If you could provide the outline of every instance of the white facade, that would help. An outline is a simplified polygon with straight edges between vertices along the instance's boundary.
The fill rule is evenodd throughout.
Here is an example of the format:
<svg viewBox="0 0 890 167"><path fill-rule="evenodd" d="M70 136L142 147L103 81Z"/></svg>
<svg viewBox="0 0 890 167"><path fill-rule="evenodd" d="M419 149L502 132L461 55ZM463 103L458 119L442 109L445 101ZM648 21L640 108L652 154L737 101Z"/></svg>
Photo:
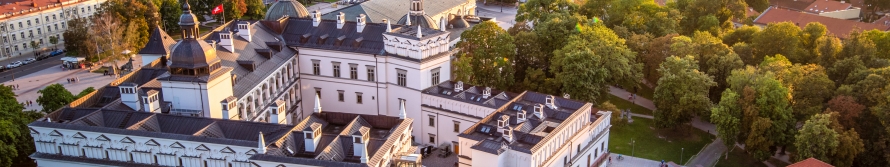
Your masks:
<svg viewBox="0 0 890 167"><path fill-rule="evenodd" d="M24 8L29 1L19 2L15 4L5 4L0 7L7 10L14 9L15 12L3 13L0 17L0 35L3 39L0 43L0 48L4 48L0 53L0 60L11 57L23 55L24 53L34 51L29 44L32 40L41 44L39 49L52 47L49 40L52 35L60 39L58 44L64 44L64 39L61 34L67 29L67 22L75 18L90 16L96 12L101 3L103 3L107 0L73 0L60 2L54 1L45 6L40 6Z"/></svg>

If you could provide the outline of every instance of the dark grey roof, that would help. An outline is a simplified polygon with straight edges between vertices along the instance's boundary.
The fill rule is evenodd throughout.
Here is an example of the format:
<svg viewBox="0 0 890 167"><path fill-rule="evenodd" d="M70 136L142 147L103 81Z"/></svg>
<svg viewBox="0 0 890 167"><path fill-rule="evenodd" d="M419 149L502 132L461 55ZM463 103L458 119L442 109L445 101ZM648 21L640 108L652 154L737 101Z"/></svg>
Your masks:
<svg viewBox="0 0 890 167"><path fill-rule="evenodd" d="M184 68L193 69L210 66L210 65L219 61L219 58L217 58L216 51L211 45L206 42L194 39L187 38L182 40L174 46L173 50L170 56L170 59L172 62L170 66L172 68Z"/></svg>
<svg viewBox="0 0 890 167"><path fill-rule="evenodd" d="M313 19L290 18L282 35L287 46L311 48L341 51L369 54L379 54L384 50L383 34L386 30L386 24L367 23L362 33L356 32L356 22L347 22L338 30L336 20L322 20L317 27L313 27ZM343 37L341 41L340 37Z"/></svg>
<svg viewBox="0 0 890 167"><path fill-rule="evenodd" d="M472 146L470 147L473 149L493 154L497 155L499 154L498 150L505 144L502 142L491 140L482 140L484 141L479 142Z"/></svg>
<svg viewBox="0 0 890 167"><path fill-rule="evenodd" d="M469 28L471 25L462 17L464 16L456 16L451 20L449 22L449 27L446 28Z"/></svg>
<svg viewBox="0 0 890 167"><path fill-rule="evenodd" d="M334 161L320 160L311 158L291 157L277 156L271 155L257 154L249 158L250 160L261 161L276 162L294 164L299 164L319 166L332 167L367 167L367 165L359 163L350 163L346 162Z"/></svg>
<svg viewBox="0 0 890 167"><path fill-rule="evenodd" d="M145 46L137 53L142 54L157 54L166 55L170 53L171 47L177 42L171 38L166 32L159 27L155 27L151 32L149 39Z"/></svg>
<svg viewBox="0 0 890 167"><path fill-rule="evenodd" d="M183 13L180 17L179 25L181 26L188 25L197 25L195 24L199 23L197 17L191 13L190 6L187 0L183 4L181 10L182 8Z"/></svg>
<svg viewBox="0 0 890 167"><path fill-rule="evenodd" d="M399 19L409 12L410 0L371 0L365 2L347 7L327 13L322 16L322 19L335 20L336 16L340 12L346 13L346 21L355 21L356 16L360 14L365 14L369 23L382 23L383 18L393 22ZM445 12L453 8L469 2L466 0L437 0L435 1L425 1L422 6L425 13L429 13L431 15L437 15ZM411 22L414 22L413 17Z"/></svg>
<svg viewBox="0 0 890 167"><path fill-rule="evenodd" d="M463 91L455 92L454 86L456 82L448 80L423 90L423 94L436 96L446 98L453 100L495 109L499 108L507 103L511 99L517 96L517 94L499 90L492 88L491 91L491 96L483 99L482 92L486 88L483 86L475 86L464 82L464 87Z"/></svg>
<svg viewBox="0 0 890 167"><path fill-rule="evenodd" d="M270 6L269 6L265 15L265 20L270 21L277 20L283 16L304 18L308 17L309 13L307 9L301 3L294 0L279 0Z"/></svg>
<svg viewBox="0 0 890 167"><path fill-rule="evenodd" d="M415 27L418 25L420 25L425 28L434 29L439 29L439 27L438 22L433 19L428 15L416 15L406 14L399 19L397 23L398 24L412 26L410 27ZM410 17L411 23L410 25L407 24L407 18Z"/></svg>

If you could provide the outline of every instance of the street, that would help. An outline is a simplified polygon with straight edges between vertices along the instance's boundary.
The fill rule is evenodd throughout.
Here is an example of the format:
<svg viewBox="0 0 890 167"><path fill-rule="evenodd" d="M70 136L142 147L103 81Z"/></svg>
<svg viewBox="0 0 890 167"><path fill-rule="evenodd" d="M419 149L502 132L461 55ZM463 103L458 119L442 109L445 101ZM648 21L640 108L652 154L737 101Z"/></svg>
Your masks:
<svg viewBox="0 0 890 167"><path fill-rule="evenodd" d="M45 59L44 60L36 61L30 64L25 65L12 69L0 73L0 83L4 83L13 80L13 77L19 77L34 73L45 69L52 68L59 68L62 62L63 61L58 60L65 55L59 55L61 56L56 56ZM32 57L26 56L19 56L21 57L16 57L0 62L0 65L6 66L8 64L15 61L19 61L19 59L23 60Z"/></svg>

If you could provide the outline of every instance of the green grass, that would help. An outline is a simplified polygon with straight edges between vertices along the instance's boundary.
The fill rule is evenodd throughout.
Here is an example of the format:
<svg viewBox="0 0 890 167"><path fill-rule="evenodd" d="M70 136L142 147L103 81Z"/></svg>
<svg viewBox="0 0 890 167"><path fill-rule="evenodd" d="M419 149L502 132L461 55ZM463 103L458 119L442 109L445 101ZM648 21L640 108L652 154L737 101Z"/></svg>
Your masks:
<svg viewBox="0 0 890 167"><path fill-rule="evenodd" d="M639 87L636 91L637 96L638 96L651 100L653 100L654 94L654 88L650 88L642 83L641 83L637 86ZM634 93L634 90L632 86L624 85L622 85L620 86L629 92Z"/></svg>
<svg viewBox="0 0 890 167"><path fill-rule="evenodd" d="M669 161L680 162L681 147L686 149L683 152L683 162L688 161L691 156L697 153L705 146L713 141L715 137L705 132L687 125L683 125L682 130L656 129L652 128L653 120L649 119L634 119L633 123L623 126L619 128L613 127L610 134L610 139L609 148L611 152L616 154L631 155L643 158L658 161L662 160ZM635 144L632 145L631 140L635 140Z"/></svg>
<svg viewBox="0 0 890 167"><path fill-rule="evenodd" d="M723 159L726 157L722 157L717 161L716 167L767 167L763 162L758 161L749 155L740 148L736 146L729 154L729 159Z"/></svg>
<svg viewBox="0 0 890 167"><path fill-rule="evenodd" d="M106 67L101 67L91 72L94 73L103 74L105 71L106 70L110 68Z"/></svg>
<svg viewBox="0 0 890 167"><path fill-rule="evenodd" d="M653 115L653 114L652 110L646 108L635 104L625 99L610 94L608 98L606 100L613 104L620 109L625 109L630 108L632 113L642 114L647 115Z"/></svg>

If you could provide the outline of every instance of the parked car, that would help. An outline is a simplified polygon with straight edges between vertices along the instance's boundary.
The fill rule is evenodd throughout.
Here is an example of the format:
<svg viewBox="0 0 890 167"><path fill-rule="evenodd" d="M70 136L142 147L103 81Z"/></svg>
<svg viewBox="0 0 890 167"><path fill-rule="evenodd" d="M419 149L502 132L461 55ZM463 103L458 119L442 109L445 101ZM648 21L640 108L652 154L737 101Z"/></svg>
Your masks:
<svg viewBox="0 0 890 167"><path fill-rule="evenodd" d="M6 71L8 69L4 66L0 65L0 72Z"/></svg>
<svg viewBox="0 0 890 167"><path fill-rule="evenodd" d="M23 64L29 64L34 62L37 60L34 58L29 58L27 59L22 61Z"/></svg>
<svg viewBox="0 0 890 167"><path fill-rule="evenodd" d="M7 65L7 68L11 68L10 69L18 67L22 65L22 62L21 61L18 61L11 63Z"/></svg>

